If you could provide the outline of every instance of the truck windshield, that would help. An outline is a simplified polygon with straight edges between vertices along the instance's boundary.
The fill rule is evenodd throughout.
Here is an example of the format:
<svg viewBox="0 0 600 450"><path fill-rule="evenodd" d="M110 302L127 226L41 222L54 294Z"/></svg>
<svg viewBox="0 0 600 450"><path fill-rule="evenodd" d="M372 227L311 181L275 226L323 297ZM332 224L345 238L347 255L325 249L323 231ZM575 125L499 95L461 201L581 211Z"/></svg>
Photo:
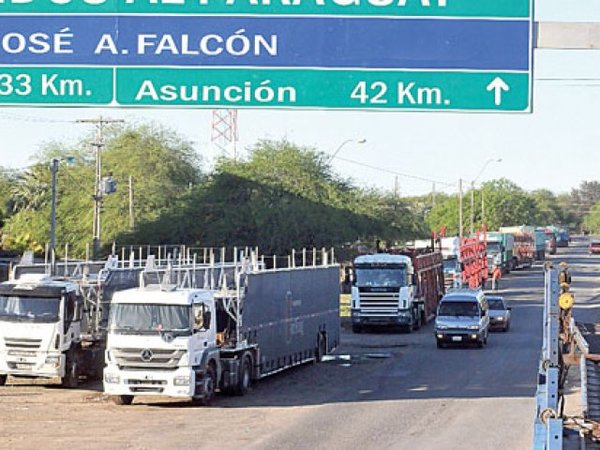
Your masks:
<svg viewBox="0 0 600 450"><path fill-rule="evenodd" d="M487 252L490 253L498 253L501 251L501 247L499 242L487 242Z"/></svg>
<svg viewBox="0 0 600 450"><path fill-rule="evenodd" d="M455 271L456 271L457 267L457 258L450 258L448 259L444 259L443 262L443 268L444 272Z"/></svg>
<svg viewBox="0 0 600 450"><path fill-rule="evenodd" d="M373 267L371 268L361 267L355 269L356 275L356 282L357 286L362 287L385 286L383 287L402 287L406 286L406 267L400 267L391 268L381 267Z"/></svg>
<svg viewBox="0 0 600 450"><path fill-rule="evenodd" d="M475 301L447 301L440 304L438 315L441 316L479 316L479 312L478 305Z"/></svg>
<svg viewBox="0 0 600 450"><path fill-rule="evenodd" d="M191 307L188 305L168 305L146 304L114 304L111 309L109 323L109 331L116 333L137 333L141 334L161 332L168 332L183 335L191 334Z"/></svg>
<svg viewBox="0 0 600 450"><path fill-rule="evenodd" d="M0 320L11 321L11 322L24 321L46 323L53 323L59 321L59 316L60 298L31 297L17 296L0 296Z"/></svg>

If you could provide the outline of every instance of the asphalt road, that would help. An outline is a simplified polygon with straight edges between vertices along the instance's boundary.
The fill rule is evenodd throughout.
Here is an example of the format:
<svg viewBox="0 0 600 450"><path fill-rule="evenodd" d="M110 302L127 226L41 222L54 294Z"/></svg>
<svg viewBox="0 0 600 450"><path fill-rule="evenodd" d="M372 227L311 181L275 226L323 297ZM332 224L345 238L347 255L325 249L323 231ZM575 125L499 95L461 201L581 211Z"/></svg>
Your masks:
<svg viewBox="0 0 600 450"><path fill-rule="evenodd" d="M55 387L21 384L0 388L0 448L64 448L69 445L84 448L198 448L323 449L365 448L370 449L525 449L531 447L535 406L536 373L541 346L542 324L543 276L541 265L514 273L502 279L501 292L513 308L511 330L507 333L492 333L485 348L436 348L431 324L412 334L385 332L354 334L345 328L336 358L321 364L303 366L259 382L246 397L219 397L213 407L201 408L157 398L137 401L130 407L119 407L109 402L96 385L83 385L80 389L67 391ZM595 293L600 285L594 277L600 268L600 258L588 257L583 246L565 249L556 257L574 264L574 286L578 303L575 316L600 313L593 305Z"/></svg>

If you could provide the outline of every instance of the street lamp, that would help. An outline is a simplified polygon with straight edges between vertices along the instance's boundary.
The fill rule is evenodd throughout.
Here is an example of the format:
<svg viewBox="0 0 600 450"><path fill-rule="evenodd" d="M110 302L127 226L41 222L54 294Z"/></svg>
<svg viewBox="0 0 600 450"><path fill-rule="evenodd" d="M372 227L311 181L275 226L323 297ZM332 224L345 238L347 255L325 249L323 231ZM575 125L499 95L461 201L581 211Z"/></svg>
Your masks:
<svg viewBox="0 0 600 450"><path fill-rule="evenodd" d="M475 178L471 182L471 200L470 223L470 233L472 234L474 231L474 190L475 184L480 177L488 166L490 164L494 162L498 163L502 162L502 158L489 158L485 163ZM484 206L483 193L483 189L482 191L482 224L483 222Z"/></svg>
<svg viewBox="0 0 600 450"><path fill-rule="evenodd" d="M74 157L69 156L64 158L52 158L50 168L52 178L51 179L51 193L52 197L51 204L51 213L50 236L50 252L52 260L54 260L55 245L56 223L56 206L57 200L56 195L57 175L59 167L60 162L65 161L69 165L74 163Z"/></svg>
<svg viewBox="0 0 600 450"><path fill-rule="evenodd" d="M331 162L337 155L344 146L349 143L354 142L357 144L363 144L367 142L365 138L363 138L358 140L354 139L349 139L342 142L330 157L328 160L328 163L332 163Z"/></svg>

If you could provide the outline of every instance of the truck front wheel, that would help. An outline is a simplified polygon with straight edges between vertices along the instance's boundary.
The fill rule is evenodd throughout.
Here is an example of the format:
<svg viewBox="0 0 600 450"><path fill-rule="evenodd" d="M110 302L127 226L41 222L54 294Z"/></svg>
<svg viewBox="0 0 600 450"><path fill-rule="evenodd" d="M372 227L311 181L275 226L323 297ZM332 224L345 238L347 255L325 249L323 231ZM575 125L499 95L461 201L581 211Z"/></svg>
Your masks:
<svg viewBox="0 0 600 450"><path fill-rule="evenodd" d="M203 384L203 398L199 399L199 403L203 406L210 406L215 397L216 381L216 375L215 370L212 365L209 365L204 375Z"/></svg>
<svg viewBox="0 0 600 450"><path fill-rule="evenodd" d="M0 386L4 386L6 383L7 379L7 375L5 373L4 375L0 375Z"/></svg>
<svg viewBox="0 0 600 450"><path fill-rule="evenodd" d="M120 406L127 405L131 405L133 401L134 397L135 396L129 395L117 395L111 397L113 401L115 404Z"/></svg>
<svg viewBox="0 0 600 450"><path fill-rule="evenodd" d="M65 375L61 381L61 385L66 388L76 388L78 385L79 371L76 354L76 351L71 350L66 353L65 364Z"/></svg>

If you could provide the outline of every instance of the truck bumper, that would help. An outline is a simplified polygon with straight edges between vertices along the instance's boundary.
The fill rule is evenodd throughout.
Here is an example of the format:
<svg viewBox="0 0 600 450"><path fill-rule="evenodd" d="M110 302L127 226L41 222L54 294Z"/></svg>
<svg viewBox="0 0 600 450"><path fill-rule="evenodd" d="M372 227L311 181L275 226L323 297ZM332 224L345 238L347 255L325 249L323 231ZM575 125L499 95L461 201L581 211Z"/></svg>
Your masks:
<svg viewBox="0 0 600 450"><path fill-rule="evenodd" d="M52 378L64 376L64 356L58 353L19 351L8 350L0 353L0 374L37 378Z"/></svg>
<svg viewBox="0 0 600 450"><path fill-rule="evenodd" d="M357 309L353 309L351 313L352 323L353 325L368 326L378 326L376 325L385 326L393 325L410 326L412 317L409 313L402 313L394 315L385 314L367 313Z"/></svg>
<svg viewBox="0 0 600 450"><path fill-rule="evenodd" d="M166 371L120 370L115 366L108 366L104 369L103 384L105 393L109 395L156 396L165 396L183 398L190 398L195 395L195 387L196 381L195 372L188 367L179 368L174 371Z"/></svg>
<svg viewBox="0 0 600 450"><path fill-rule="evenodd" d="M447 343L468 343L479 342L483 341L484 337L482 331L472 330L458 330L454 331L442 330L436 330L434 334L438 342Z"/></svg>

